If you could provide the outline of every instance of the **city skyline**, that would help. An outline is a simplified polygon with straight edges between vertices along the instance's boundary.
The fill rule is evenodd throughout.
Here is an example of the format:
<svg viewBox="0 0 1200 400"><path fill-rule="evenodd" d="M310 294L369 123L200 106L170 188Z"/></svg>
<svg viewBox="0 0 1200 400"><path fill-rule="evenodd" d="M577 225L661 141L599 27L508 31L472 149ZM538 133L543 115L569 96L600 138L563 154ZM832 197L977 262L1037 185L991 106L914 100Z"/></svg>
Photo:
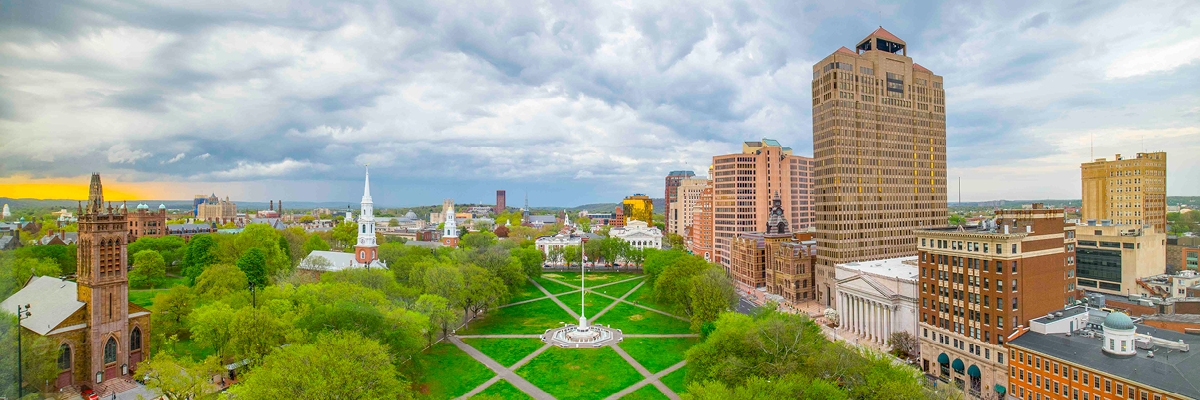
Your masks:
<svg viewBox="0 0 1200 400"><path fill-rule="evenodd" d="M857 41L880 25L908 42L914 58L946 79L949 200L955 202L960 175L964 200L1080 198L1080 164L1096 158L1168 149L1167 196L1200 195L1200 161L1182 155L1200 151L1200 100L1193 91L1200 67L1194 3L1062 5L1040 4L967 7L945 4L788 7L757 4L718 4L682 8L640 3L629 8L593 5L530 7L501 4L469 10L410 3L400 8L293 4L286 10L255 4L183 9L131 5L122 9L67 2L50 5L13 4L0 31L0 197L56 198L55 193L73 193L91 171L101 171L115 198L185 199L210 192L245 200L354 201L362 164L372 163L381 205L435 204L444 197L489 203L497 189L533 194L534 205L574 205L662 191L662 176L675 169L704 175L713 155L735 153L742 142L770 138L792 145L797 155L812 156L811 66L835 48ZM1006 176L1001 186L990 176Z"/></svg>

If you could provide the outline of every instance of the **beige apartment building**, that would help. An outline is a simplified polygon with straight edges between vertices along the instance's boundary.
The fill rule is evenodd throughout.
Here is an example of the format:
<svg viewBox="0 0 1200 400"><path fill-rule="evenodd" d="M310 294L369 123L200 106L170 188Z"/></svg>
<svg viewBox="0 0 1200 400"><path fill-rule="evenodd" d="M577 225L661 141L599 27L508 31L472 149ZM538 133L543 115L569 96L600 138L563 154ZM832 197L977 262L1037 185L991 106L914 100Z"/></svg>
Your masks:
<svg viewBox="0 0 1200 400"><path fill-rule="evenodd" d="M1138 279L1164 274L1166 270L1166 235L1157 231L1151 225L1115 225L1108 222L1091 220L1076 227L1078 242L1077 254L1078 260L1078 284L1081 289L1117 295L1137 294L1144 292L1139 286ZM1145 291L1154 291L1146 287Z"/></svg>
<svg viewBox="0 0 1200 400"><path fill-rule="evenodd" d="M690 253L702 257L707 261L713 261L713 191L712 170L710 166L708 179L706 179L692 216L692 223L690 227L688 244Z"/></svg>
<svg viewBox="0 0 1200 400"><path fill-rule="evenodd" d="M907 43L880 27L857 44L854 50L842 47L814 66L812 89L813 100L814 190L818 260L817 272L818 300L824 305L832 305L832 295L836 290L835 264L915 255L917 247L913 230L947 225L945 101L942 78L906 56Z"/></svg>
<svg viewBox="0 0 1200 400"><path fill-rule="evenodd" d="M780 196L788 224L792 231L805 231L812 223L813 217L809 172L811 158L794 155L791 148L782 146L776 140L764 139L760 141L744 142L742 153L714 156L712 173L713 185L713 260L729 269L731 244L740 233L766 232L766 221L772 197L775 193Z"/></svg>
<svg viewBox="0 0 1200 400"><path fill-rule="evenodd" d="M1152 153L1137 153L1136 158L1125 159L1118 153L1112 161L1102 158L1081 165L1082 175L1082 219L1087 220L1108 220L1118 225L1152 225L1157 232L1166 232L1166 152L1154 152Z"/></svg>
<svg viewBox="0 0 1200 400"><path fill-rule="evenodd" d="M685 238L690 237L689 229L693 223L693 218L696 208L708 179L704 178L689 177L677 180L677 184L674 188L676 201L668 203L666 210L668 216L666 220L668 232L681 236Z"/></svg>

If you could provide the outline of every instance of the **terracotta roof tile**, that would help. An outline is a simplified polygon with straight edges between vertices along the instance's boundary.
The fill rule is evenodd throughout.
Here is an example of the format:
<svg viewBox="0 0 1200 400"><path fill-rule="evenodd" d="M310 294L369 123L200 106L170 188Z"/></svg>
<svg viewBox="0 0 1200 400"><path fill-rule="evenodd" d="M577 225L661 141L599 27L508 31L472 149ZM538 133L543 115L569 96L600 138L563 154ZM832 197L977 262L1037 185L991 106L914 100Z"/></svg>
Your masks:
<svg viewBox="0 0 1200 400"><path fill-rule="evenodd" d="M913 67L915 70L932 73L932 71L916 63L913 63Z"/></svg>
<svg viewBox="0 0 1200 400"><path fill-rule="evenodd" d="M836 53L841 53L853 55L857 55L858 54L851 50L844 46L843 46L837 50Z"/></svg>
<svg viewBox="0 0 1200 400"><path fill-rule="evenodd" d="M880 27L869 35L867 36L876 36L884 39L902 44L906 43L901 39L886 30L880 26Z"/></svg>

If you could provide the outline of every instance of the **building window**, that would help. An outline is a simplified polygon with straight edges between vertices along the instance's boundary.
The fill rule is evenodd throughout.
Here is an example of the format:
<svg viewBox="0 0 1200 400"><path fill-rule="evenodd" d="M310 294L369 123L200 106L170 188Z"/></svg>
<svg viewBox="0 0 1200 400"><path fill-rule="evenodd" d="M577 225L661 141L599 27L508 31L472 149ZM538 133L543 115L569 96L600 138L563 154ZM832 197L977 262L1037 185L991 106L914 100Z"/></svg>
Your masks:
<svg viewBox="0 0 1200 400"><path fill-rule="evenodd" d="M59 371L63 371L71 369L71 350L69 346L65 343L60 346L60 353L58 357L57 363Z"/></svg>
<svg viewBox="0 0 1200 400"><path fill-rule="evenodd" d="M115 339L110 337L107 342L105 346L103 358L104 364L115 363L117 358L117 345Z"/></svg>
<svg viewBox="0 0 1200 400"><path fill-rule="evenodd" d="M142 345L142 334L139 327L134 327L130 335L130 351L132 352L140 350Z"/></svg>

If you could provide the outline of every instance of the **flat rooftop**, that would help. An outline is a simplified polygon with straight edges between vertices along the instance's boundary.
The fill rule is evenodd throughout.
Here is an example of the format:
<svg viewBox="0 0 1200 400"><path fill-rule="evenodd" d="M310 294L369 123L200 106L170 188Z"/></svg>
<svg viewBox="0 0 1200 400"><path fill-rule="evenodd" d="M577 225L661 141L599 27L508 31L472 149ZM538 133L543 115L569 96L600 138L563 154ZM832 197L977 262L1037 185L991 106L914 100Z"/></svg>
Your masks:
<svg viewBox="0 0 1200 400"><path fill-rule="evenodd" d="M900 257L876 260L839 264L835 265L840 268L860 271L894 278L913 279L917 279L919 272L919 268L916 263L917 261L917 256Z"/></svg>
<svg viewBox="0 0 1200 400"><path fill-rule="evenodd" d="M1191 398L1200 398L1200 356L1199 352L1184 352L1155 345L1148 349L1138 348L1137 355L1130 357L1113 356L1101 350L1101 338L1076 335L1068 336L1064 334L1042 334L1029 331L1008 342L1009 346L1020 347L1130 380ZM1200 336L1182 334L1177 332L1136 324L1137 333L1175 342L1182 342L1194 347L1200 344ZM1148 357L1148 351L1154 351L1154 358Z"/></svg>

